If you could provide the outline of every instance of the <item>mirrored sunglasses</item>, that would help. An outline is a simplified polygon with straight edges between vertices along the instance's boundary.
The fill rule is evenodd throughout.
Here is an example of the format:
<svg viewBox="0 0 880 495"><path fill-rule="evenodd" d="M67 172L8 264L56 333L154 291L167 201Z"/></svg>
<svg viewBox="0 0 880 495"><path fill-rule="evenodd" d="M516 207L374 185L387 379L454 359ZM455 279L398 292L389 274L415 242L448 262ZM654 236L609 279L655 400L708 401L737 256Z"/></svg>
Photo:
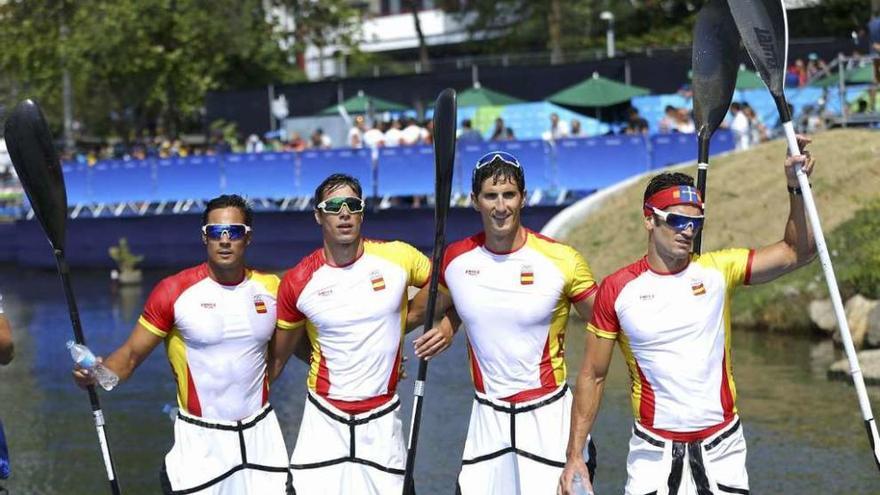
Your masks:
<svg viewBox="0 0 880 495"><path fill-rule="evenodd" d="M209 224L202 226L202 232L208 239L217 240L222 240L224 233L229 240L239 240L244 238L247 234L251 232L251 228L244 224Z"/></svg>
<svg viewBox="0 0 880 495"><path fill-rule="evenodd" d="M692 216L660 210L654 207L650 207L655 215L659 217L668 225L675 230L680 232L690 228L695 232L702 228L704 221L704 216Z"/></svg>
<svg viewBox="0 0 880 495"><path fill-rule="evenodd" d="M492 151L482 156L477 162L474 170L478 170L483 167L490 164L496 160L499 160L504 163L517 168L521 168L521 166L517 159L511 154L501 151Z"/></svg>
<svg viewBox="0 0 880 495"><path fill-rule="evenodd" d="M344 205L350 213L360 213L364 211L365 203L361 198L353 197L334 197L323 201L315 207L325 213L334 214L339 214Z"/></svg>

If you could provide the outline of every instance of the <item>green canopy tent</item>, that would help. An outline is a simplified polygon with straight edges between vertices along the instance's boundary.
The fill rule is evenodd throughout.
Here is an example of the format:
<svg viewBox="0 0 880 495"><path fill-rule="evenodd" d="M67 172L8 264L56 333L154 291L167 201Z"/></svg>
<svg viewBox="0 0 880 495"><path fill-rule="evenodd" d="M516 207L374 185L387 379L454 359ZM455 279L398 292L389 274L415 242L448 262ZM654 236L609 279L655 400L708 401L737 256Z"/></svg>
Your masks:
<svg viewBox="0 0 880 495"><path fill-rule="evenodd" d="M868 65L852 70L844 71L844 80L846 84L870 84L874 82L873 69L872 65ZM811 86L827 87L832 86L836 86L840 84L840 74L832 74L816 80L810 83Z"/></svg>
<svg viewBox="0 0 880 495"><path fill-rule="evenodd" d="M469 107L500 106L521 103L525 101L510 95L482 87L478 84L473 87L459 93L457 99L457 103L459 107Z"/></svg>
<svg viewBox="0 0 880 495"><path fill-rule="evenodd" d="M568 106L591 107L606 107L626 102L634 97L648 95L650 90L637 86L622 83L601 77L595 71L592 77L549 96L548 100L554 103Z"/></svg>
<svg viewBox="0 0 880 495"><path fill-rule="evenodd" d="M356 96L344 100L341 104L347 113L352 114L362 114L367 113L370 109L374 112L397 111L409 110L408 106L364 94L361 90ZM332 115L338 113L338 109L339 105L334 105L321 111L318 115Z"/></svg>
<svg viewBox="0 0 880 495"><path fill-rule="evenodd" d="M758 74L742 67L738 70L735 88L738 89L750 89L765 88L765 84L758 75Z"/></svg>

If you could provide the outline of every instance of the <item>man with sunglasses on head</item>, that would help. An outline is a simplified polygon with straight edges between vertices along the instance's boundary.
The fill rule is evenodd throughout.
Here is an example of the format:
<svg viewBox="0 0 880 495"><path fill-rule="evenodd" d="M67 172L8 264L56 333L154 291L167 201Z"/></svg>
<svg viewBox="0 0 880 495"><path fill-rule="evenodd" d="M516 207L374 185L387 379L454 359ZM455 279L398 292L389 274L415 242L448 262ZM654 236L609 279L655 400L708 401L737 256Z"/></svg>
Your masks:
<svg viewBox="0 0 880 495"><path fill-rule="evenodd" d="M308 394L296 444L290 460L294 487L298 495L327 494L389 495L401 493L406 455L400 417L400 401L396 393L402 353L403 333L418 326L425 308L409 308L407 295L409 286L421 287L428 282L431 267L428 258L411 246L400 241L382 242L361 237L364 208L361 185L354 177L336 173L323 181L315 190L315 219L322 231L324 245L306 257L284 275L278 297L278 329L272 345L269 377L276 380L292 353L309 364ZM451 329L445 336L451 340Z"/></svg>
<svg viewBox="0 0 880 495"><path fill-rule="evenodd" d="M201 237L207 251L207 261L163 279L153 290L134 329L126 342L102 362L122 380L126 380L160 343L164 344L177 385L179 410L174 427L175 444L165 458L160 478L164 493L235 495L248 493L285 494L289 487L286 446L274 412L268 400L267 350L275 329L278 277L249 269L245 263L245 252L252 239L252 211L244 199L236 195L223 195L209 201L202 217ZM95 379L87 370L76 368L73 376L80 386L94 385Z"/></svg>
<svg viewBox="0 0 880 495"><path fill-rule="evenodd" d="M463 322L467 331L468 353L475 394L456 492L465 495L541 495L554 493L564 463L572 396L567 386L564 354L566 325L572 305L584 320L589 319L597 285L583 256L572 248L523 227L520 220L526 197L524 170L515 156L497 150L481 157L473 171L471 199L482 220L483 232L449 245L442 262L437 307L442 315L454 305L454 311L437 327L415 340L416 355L428 359L449 346L441 329ZM579 458L583 469L595 470L595 449L591 442ZM424 290L415 297L417 301L428 296Z"/></svg>
<svg viewBox="0 0 880 495"><path fill-rule="evenodd" d="M649 236L646 256L605 278L598 291L576 388L566 468L559 482L561 494L573 494L572 475L585 473L577 455L593 425L598 410L615 341L619 342L630 372L632 400L635 421L629 447L625 493L642 495L646 493L695 494L749 493L745 440L735 404L736 394L732 373L730 303L735 287L766 283L809 263L815 256L815 244L804 213L802 198L794 170L799 165L808 176L815 165L809 153L787 158L784 166L789 192L789 213L781 241L756 249L728 249L692 255L692 243L703 224L703 203L690 176L679 173L663 173L650 180L643 197L644 226ZM810 140L798 137L802 151Z"/></svg>

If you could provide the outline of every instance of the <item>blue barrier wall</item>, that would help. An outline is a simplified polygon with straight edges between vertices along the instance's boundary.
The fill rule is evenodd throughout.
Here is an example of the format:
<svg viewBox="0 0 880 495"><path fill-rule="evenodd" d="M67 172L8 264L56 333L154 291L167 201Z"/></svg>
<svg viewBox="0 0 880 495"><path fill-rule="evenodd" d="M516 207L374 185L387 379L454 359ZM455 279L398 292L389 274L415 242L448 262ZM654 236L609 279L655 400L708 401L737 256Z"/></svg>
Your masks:
<svg viewBox="0 0 880 495"><path fill-rule="evenodd" d="M359 178L367 195L377 190L379 196L403 196L433 193L434 176L433 149L429 146L382 148L375 153L365 149L308 150L299 153L281 152L124 161L103 161L90 168L82 164L65 164L63 168L70 205L138 201L205 200L223 193L238 193L253 199L273 199L311 197L315 188L329 173L344 172ZM453 191L466 193L470 188L470 172L477 159L486 152L499 149L516 155L525 169L528 189L589 191L598 189L651 169L696 159L696 135L671 134L647 137L622 135L577 139L565 139L552 143L541 140L502 141L459 145ZM716 153L733 149L733 141L728 130L720 130L714 137L711 152ZM373 174L374 154L376 170Z"/></svg>

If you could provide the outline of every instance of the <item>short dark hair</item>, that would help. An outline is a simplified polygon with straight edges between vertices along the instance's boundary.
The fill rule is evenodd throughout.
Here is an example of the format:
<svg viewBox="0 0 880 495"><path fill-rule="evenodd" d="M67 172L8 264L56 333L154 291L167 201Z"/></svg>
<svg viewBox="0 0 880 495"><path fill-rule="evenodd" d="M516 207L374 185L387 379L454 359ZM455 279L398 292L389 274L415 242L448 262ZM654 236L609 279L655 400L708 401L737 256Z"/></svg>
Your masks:
<svg viewBox="0 0 880 495"><path fill-rule="evenodd" d="M209 200L203 213L202 222L203 225L207 225L209 213L213 210L231 207L238 208L244 215L245 219L244 223L248 226L252 226L253 216L253 211L248 201L240 195L234 194L229 195L224 194Z"/></svg>
<svg viewBox="0 0 880 495"><path fill-rule="evenodd" d="M523 169L507 163L499 158L495 158L492 162L478 169L474 169L472 180L472 191L475 196L479 195L483 182L489 178L493 178L493 184L497 184L499 181L504 180L508 182L515 181L517 185L519 192L524 195L525 191L525 179Z"/></svg>
<svg viewBox="0 0 880 495"><path fill-rule="evenodd" d="M649 198L659 191L674 186L694 186L694 179L689 175L682 173L672 173L666 172L654 176L649 182L644 193L643 204L647 202Z"/></svg>
<svg viewBox="0 0 880 495"><path fill-rule="evenodd" d="M347 186L353 189L358 198L362 198L362 188L359 180L351 175L337 173L329 176L320 183L315 190L314 197L314 204L316 205L323 201L325 195L337 189Z"/></svg>

